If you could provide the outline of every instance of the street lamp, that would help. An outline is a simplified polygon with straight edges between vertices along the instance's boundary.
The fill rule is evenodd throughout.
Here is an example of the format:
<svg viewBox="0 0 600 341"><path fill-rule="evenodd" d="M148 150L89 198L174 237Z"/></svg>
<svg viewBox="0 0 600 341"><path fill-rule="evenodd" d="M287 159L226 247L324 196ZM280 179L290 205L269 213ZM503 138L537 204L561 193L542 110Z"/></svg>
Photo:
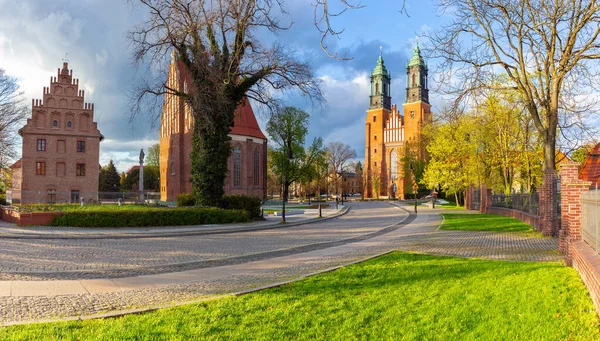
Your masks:
<svg viewBox="0 0 600 341"><path fill-rule="evenodd" d="M411 175L413 183L413 189L415 196L415 202L414 209L415 213L419 213L417 211L417 200L418 186L416 182L415 170L414 169L412 165L412 162L410 162L409 165L409 170L411 170L412 171L412 175Z"/></svg>

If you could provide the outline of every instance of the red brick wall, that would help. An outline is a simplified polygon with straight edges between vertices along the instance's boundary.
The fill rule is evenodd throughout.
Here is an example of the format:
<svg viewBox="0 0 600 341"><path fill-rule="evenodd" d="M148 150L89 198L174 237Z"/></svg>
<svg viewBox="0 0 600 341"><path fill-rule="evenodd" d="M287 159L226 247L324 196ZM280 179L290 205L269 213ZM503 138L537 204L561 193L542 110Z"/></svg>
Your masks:
<svg viewBox="0 0 600 341"><path fill-rule="evenodd" d="M571 253L572 266L578 271L591 296L593 302L599 315L600 315L600 258L589 245L580 240L572 243L570 248L572 252Z"/></svg>
<svg viewBox="0 0 600 341"><path fill-rule="evenodd" d="M39 225L49 225L54 216L65 214L61 212L45 212L25 213L21 213L15 210L11 209L7 207L2 207L0 210L1 214L0 215L1 219L7 222L17 224L18 226Z"/></svg>
<svg viewBox="0 0 600 341"><path fill-rule="evenodd" d="M496 214L505 216L512 217L532 226L539 230L539 217L535 215L520 211L511 209L494 207L489 206L487 209L486 213L491 214Z"/></svg>
<svg viewBox="0 0 600 341"><path fill-rule="evenodd" d="M34 99L32 105L32 117L28 119L26 124L20 132L23 138L22 151L22 203L37 202L40 196L37 192L41 192L45 200L45 193L49 190L54 190L58 193L69 193L74 190L78 190L81 194L86 193L86 198L97 198L99 169L99 146L101 135L96 123L93 122L94 108L93 104L85 103L84 91L78 89L79 81L72 78L72 70L68 70L68 65L64 62L63 69L59 69L57 77L51 77L50 87L43 87L43 100ZM46 175L36 175L36 162L45 162ZM77 164L85 164L85 176L76 175ZM45 139L45 151L37 151L37 139ZM77 141L85 141L85 152L77 152ZM65 174L57 174L58 163L65 165ZM64 141L66 150L59 150L59 141ZM62 198L57 197L57 201L68 201L70 197ZM56 119L57 126L52 125Z"/></svg>

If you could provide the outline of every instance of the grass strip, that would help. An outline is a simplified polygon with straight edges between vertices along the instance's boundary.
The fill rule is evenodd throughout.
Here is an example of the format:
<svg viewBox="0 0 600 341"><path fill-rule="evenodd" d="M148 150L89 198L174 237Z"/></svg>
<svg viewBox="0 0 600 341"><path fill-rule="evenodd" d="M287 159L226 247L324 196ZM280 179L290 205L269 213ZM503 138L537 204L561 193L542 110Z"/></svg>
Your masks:
<svg viewBox="0 0 600 341"><path fill-rule="evenodd" d="M140 314L108 319L14 326L0 329L0 339L8 340L311 340L600 340L598 317L590 298L576 271L559 263L505 262L422 255L395 252L384 256L277 288L245 295Z"/></svg>
<svg viewBox="0 0 600 341"><path fill-rule="evenodd" d="M516 219L515 218L492 214L478 214L442 213L444 218L444 222L440 229L445 230L481 231L506 232L535 232L535 229L530 225L522 222Z"/></svg>

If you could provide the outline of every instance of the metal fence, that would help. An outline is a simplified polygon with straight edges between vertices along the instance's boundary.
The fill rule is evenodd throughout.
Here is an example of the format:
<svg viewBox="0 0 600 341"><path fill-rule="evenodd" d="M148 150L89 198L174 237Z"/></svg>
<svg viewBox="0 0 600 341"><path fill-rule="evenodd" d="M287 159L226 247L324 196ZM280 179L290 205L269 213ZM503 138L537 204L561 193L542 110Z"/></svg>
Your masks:
<svg viewBox="0 0 600 341"><path fill-rule="evenodd" d="M581 228L583 240L594 249L597 254L599 250L600 236L600 212L599 208L600 202L600 190L593 190L591 191L582 193L581 200L582 207L581 210Z"/></svg>
<svg viewBox="0 0 600 341"><path fill-rule="evenodd" d="M477 211L480 210L481 198L481 193L480 188L474 188L473 192L472 203L472 209Z"/></svg>
<svg viewBox="0 0 600 341"><path fill-rule="evenodd" d="M124 202L138 202L140 198L140 192L100 192L66 191L49 190L45 191L28 191L10 190L6 192L6 199L8 204L34 204L57 203L79 203L82 198L86 202L113 203L117 203L120 199ZM144 202L155 202L160 201L160 192L144 192Z"/></svg>
<svg viewBox="0 0 600 341"><path fill-rule="evenodd" d="M532 193L524 193L505 195L507 194L492 194L492 207L506 208L526 212L535 215L539 215L539 196L537 192Z"/></svg>

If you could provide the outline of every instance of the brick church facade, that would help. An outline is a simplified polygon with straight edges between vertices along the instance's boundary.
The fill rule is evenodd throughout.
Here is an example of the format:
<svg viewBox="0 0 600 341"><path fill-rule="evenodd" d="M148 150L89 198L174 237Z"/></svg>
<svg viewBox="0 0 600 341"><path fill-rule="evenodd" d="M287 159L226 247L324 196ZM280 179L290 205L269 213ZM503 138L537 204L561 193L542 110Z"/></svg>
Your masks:
<svg viewBox="0 0 600 341"><path fill-rule="evenodd" d="M182 97L167 93L164 100L160 129L160 183L161 201L176 201L177 196L182 193L192 193L190 156L192 149L192 139L194 119L192 110ZM246 98L236 109L234 123L229 135L231 139L232 151L228 161L228 172L224 187L225 194L242 194L254 196L264 200L266 196L267 162L267 139L261 130L249 102ZM184 65L173 56L168 74L167 85L171 88L184 92L188 92L191 81Z"/></svg>
<svg viewBox="0 0 600 341"><path fill-rule="evenodd" d="M57 76L50 79L50 86L43 89L43 99L32 99L32 115L18 132L22 137L22 158L11 167L13 174L11 197L12 203L44 203L79 202L81 197L98 200L99 155L100 142L104 138L100 132L94 119L94 104L84 102L84 90L79 90L79 80L73 78L73 73L64 62L62 70L59 67Z"/></svg>
<svg viewBox="0 0 600 341"><path fill-rule="evenodd" d="M429 102L427 68L417 45L411 58L407 64L406 71L406 98L402 112L396 106L391 104L391 76L384 64L381 53L371 77L370 103L366 118L366 137L365 160L364 166L366 183L364 187L364 198L390 197L405 198L412 193L413 181L410 171L406 171L409 167L402 164L402 160L408 147L416 151L415 156L421 159L427 157L421 145L421 132L424 125L432 122L431 106Z"/></svg>

